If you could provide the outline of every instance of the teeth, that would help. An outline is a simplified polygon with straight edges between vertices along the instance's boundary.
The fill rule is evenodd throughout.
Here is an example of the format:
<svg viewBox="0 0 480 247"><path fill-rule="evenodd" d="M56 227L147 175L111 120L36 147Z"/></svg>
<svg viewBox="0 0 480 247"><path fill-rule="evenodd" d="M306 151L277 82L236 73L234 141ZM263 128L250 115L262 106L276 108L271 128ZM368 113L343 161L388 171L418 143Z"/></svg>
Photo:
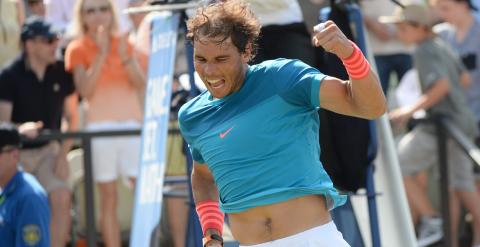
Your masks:
<svg viewBox="0 0 480 247"><path fill-rule="evenodd" d="M209 80L207 81L211 84L214 84L220 82L221 80L222 79L219 79L215 80Z"/></svg>

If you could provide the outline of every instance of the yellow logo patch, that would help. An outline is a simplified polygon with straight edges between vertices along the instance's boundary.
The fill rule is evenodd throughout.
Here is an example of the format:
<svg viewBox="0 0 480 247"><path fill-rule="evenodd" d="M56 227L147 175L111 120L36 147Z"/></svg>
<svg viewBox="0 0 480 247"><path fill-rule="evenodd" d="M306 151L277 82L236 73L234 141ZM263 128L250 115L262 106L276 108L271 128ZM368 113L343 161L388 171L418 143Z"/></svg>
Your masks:
<svg viewBox="0 0 480 247"><path fill-rule="evenodd" d="M23 227L23 239L26 244L30 246L34 246L35 245L40 241L41 237L40 230L39 226L34 224L30 224Z"/></svg>

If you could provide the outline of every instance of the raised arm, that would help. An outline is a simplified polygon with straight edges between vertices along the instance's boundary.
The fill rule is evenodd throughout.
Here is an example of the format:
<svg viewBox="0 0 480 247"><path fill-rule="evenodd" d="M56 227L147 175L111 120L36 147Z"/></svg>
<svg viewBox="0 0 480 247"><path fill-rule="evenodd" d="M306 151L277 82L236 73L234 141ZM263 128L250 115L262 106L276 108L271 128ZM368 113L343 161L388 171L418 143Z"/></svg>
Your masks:
<svg viewBox="0 0 480 247"><path fill-rule="evenodd" d="M92 64L87 67L85 65L79 64L74 65L72 69L74 78L74 82L77 90L82 97L86 98L90 98L94 91L97 82L101 74L102 67L108 55L110 44L109 33L101 26L97 28L97 33L95 41L98 47L98 51L96 55ZM67 54L68 57L72 55L72 58L82 54L74 54L72 50L72 54Z"/></svg>
<svg viewBox="0 0 480 247"><path fill-rule="evenodd" d="M144 91L146 77L145 73L141 67L137 60L137 56L133 55L134 51L129 52L128 45L129 47L128 40L128 35L122 35L119 40L118 52L125 70L126 70L128 78L131 84L142 91Z"/></svg>
<svg viewBox="0 0 480 247"><path fill-rule="evenodd" d="M385 113L386 109L386 99L381 87L377 76L371 69L361 51L349 40L345 36L336 25L333 21L328 21L323 24L321 28L316 30L313 42L316 46L321 46L328 52L334 53L342 60L346 67L351 80L345 81L332 77L326 77L321 85L319 94L320 104L321 107L341 114L359 117L369 119L373 119L378 117Z"/></svg>

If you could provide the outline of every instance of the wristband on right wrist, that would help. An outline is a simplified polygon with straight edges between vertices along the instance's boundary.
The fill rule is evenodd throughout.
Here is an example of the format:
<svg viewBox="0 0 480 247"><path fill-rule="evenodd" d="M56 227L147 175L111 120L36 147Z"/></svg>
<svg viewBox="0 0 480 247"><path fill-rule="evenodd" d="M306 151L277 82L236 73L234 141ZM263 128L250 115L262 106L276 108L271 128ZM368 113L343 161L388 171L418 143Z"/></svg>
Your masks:
<svg viewBox="0 0 480 247"><path fill-rule="evenodd" d="M207 229L216 229L221 237L223 230L224 218L224 214L220 211L219 206L219 202L210 200L208 201L204 201L197 203L196 210L199 217L204 237L206 234Z"/></svg>
<svg viewBox="0 0 480 247"><path fill-rule="evenodd" d="M344 59L342 59L342 61L346 69L348 74L351 79L362 79L366 77L369 73L370 71L370 66L367 60L360 49L354 42L350 41L354 49L353 53L348 57Z"/></svg>

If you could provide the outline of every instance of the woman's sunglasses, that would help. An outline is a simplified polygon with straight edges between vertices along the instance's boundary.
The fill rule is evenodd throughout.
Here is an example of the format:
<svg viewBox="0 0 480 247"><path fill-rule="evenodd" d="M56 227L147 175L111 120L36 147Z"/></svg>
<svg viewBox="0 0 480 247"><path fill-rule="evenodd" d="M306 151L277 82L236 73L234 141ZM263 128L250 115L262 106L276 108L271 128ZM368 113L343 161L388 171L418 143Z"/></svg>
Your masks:
<svg viewBox="0 0 480 247"><path fill-rule="evenodd" d="M110 11L110 6L106 5L102 6L96 7L89 7L84 9L84 11L87 15L91 15L98 12L102 13L106 13L106 12Z"/></svg>

